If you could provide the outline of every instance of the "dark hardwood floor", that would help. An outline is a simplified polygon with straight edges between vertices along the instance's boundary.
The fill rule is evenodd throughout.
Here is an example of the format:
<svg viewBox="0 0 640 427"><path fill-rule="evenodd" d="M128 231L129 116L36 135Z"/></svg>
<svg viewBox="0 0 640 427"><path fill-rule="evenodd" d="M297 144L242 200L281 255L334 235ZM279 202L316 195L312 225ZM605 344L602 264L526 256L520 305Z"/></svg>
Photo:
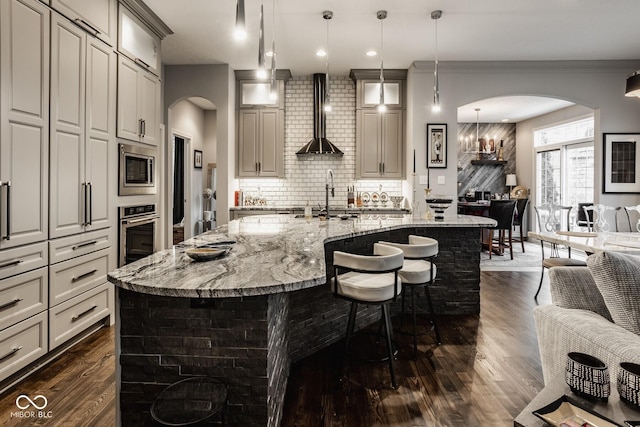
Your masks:
<svg viewBox="0 0 640 427"><path fill-rule="evenodd" d="M396 367L399 388L392 391L386 363L351 362L345 378L339 381L341 345L332 346L292 366L284 409L283 426L371 426L378 425L415 426L511 426L513 419L543 386L532 313L539 272L483 272L481 278L481 316L445 317L440 319L443 345L435 345L426 321L422 318L418 360L412 360L411 336L396 334L399 351ZM27 379L0 395L0 424L13 426L113 426L115 418L115 386L114 327L102 329ZM17 419L10 414L16 411L15 398L22 393L32 395L42 394L49 400L50 419ZM539 297L539 304L549 304L548 289L545 285Z"/></svg>

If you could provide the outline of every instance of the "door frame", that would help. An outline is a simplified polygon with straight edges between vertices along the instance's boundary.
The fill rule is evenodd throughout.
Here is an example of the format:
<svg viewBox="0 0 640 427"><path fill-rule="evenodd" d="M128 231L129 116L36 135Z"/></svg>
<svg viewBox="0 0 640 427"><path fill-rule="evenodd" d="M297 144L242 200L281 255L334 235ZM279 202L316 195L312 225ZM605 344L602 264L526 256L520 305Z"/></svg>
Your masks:
<svg viewBox="0 0 640 427"><path fill-rule="evenodd" d="M185 173L184 186L185 186L184 193L184 239L192 238L193 223L191 215L192 206L191 197L191 190L192 176L191 172L192 164L192 137L185 133L172 128L170 132L169 139L167 146L168 155L166 196L166 216L167 220L166 229L166 247L169 248L173 246L173 227L175 219L173 217L173 198L174 188L173 184L174 166L174 139L177 137L184 139L184 169Z"/></svg>

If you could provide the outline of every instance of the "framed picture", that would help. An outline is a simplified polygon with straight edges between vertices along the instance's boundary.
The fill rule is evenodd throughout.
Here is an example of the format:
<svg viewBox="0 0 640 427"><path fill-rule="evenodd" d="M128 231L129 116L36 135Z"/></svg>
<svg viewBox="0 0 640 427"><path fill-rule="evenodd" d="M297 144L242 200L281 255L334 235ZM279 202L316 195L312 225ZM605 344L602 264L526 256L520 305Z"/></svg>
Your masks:
<svg viewBox="0 0 640 427"><path fill-rule="evenodd" d="M194 169L202 169L203 159L203 154L201 150L194 150Z"/></svg>
<svg viewBox="0 0 640 427"><path fill-rule="evenodd" d="M427 168L447 168L447 124L427 124Z"/></svg>
<svg viewBox="0 0 640 427"><path fill-rule="evenodd" d="M640 133L603 133L604 148L603 153L603 193L640 193Z"/></svg>

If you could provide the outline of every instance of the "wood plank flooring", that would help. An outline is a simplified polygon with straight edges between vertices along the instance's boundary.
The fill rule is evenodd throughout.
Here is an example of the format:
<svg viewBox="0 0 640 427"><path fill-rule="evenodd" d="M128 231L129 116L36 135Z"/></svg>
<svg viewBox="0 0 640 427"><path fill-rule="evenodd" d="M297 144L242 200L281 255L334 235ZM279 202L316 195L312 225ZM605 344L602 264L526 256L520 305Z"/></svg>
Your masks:
<svg viewBox="0 0 640 427"><path fill-rule="evenodd" d="M514 418L543 386L532 314L533 300L540 272L500 272L481 273L481 316L445 317L440 320L443 344L437 346L425 320L420 320L423 335L419 339L418 360L412 360L411 336L396 334L399 351L396 369L399 385L398 390L391 390L387 364L351 361L344 380L339 382L341 345L332 346L292 366L281 426L512 426ZM115 384L114 327L102 329L26 380L0 395L0 424L12 426L113 426L115 422ZM51 419L17 419L10 414L16 411L15 398L22 393L34 396L40 393L48 398ZM539 304L549 304L548 285L544 285L539 298Z"/></svg>

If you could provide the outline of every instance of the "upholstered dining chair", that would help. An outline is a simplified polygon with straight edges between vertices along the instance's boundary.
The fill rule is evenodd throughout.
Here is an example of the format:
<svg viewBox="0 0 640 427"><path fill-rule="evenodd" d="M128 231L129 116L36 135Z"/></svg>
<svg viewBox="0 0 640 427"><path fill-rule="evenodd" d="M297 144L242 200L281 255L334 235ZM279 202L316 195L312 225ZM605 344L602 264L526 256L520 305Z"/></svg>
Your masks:
<svg viewBox="0 0 640 427"><path fill-rule="evenodd" d="M345 365L349 354L349 349L351 337L354 331L358 304L371 305L376 305L381 307L383 321L386 332L386 343L392 387L397 389L397 385L393 363L393 331L391 325L389 311L389 303L395 300L401 294L402 286L398 273L403 266L404 256L402 249L391 246L374 243L373 250L373 255L361 255L338 251L333 252L333 275L331 279L331 288L336 298L344 299L351 302L351 307L347 327L344 351L344 361Z"/></svg>
<svg viewBox="0 0 640 427"><path fill-rule="evenodd" d="M496 248L501 255L507 247L510 251L510 257L513 261L513 239L512 230L517 201L514 199L509 200L491 200L489 208L489 217L497 221L497 225L493 227L485 227L489 232L488 242L489 258L491 259L493 250ZM494 240L494 231L498 231L498 236ZM493 244L497 242L497 247Z"/></svg>
<svg viewBox="0 0 640 427"><path fill-rule="evenodd" d="M544 232L570 231L570 217L572 206L565 206L550 204L542 204L534 207L538 224L539 231ZM568 257L561 257L558 245L554 243L550 243L549 252L549 256L545 256L545 242L541 240L542 268L539 285L534 297L536 300L541 289L544 277L544 270L559 266L573 267L586 266L586 262L581 260L571 258L571 248L568 248Z"/></svg>
<svg viewBox="0 0 640 427"><path fill-rule="evenodd" d="M632 206L624 207L624 212L625 212L630 232L636 231L640 232L640 205ZM634 215L636 221L632 221L632 215Z"/></svg>
<svg viewBox="0 0 640 427"><path fill-rule="evenodd" d="M515 243L521 242L522 251L524 254L525 250L524 240L525 242L524 229L523 225L524 223L524 216L529 202L529 198L522 198L517 200L516 207L516 211L514 217L513 223L514 227L519 227L519 234L517 240L515 237L512 241Z"/></svg>

